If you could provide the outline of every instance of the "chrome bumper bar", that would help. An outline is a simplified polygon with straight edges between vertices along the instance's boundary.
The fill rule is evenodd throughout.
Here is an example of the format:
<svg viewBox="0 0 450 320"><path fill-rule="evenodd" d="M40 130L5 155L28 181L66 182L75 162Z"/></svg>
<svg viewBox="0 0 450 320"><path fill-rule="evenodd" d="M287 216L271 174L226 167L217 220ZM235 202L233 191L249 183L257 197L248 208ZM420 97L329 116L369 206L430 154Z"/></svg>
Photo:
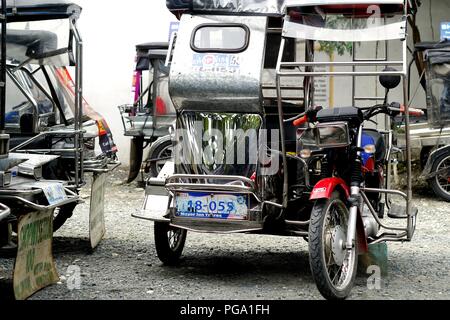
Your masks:
<svg viewBox="0 0 450 320"><path fill-rule="evenodd" d="M4 219L8 217L9 216L11 212L9 208L6 206L0 203L0 222Z"/></svg>

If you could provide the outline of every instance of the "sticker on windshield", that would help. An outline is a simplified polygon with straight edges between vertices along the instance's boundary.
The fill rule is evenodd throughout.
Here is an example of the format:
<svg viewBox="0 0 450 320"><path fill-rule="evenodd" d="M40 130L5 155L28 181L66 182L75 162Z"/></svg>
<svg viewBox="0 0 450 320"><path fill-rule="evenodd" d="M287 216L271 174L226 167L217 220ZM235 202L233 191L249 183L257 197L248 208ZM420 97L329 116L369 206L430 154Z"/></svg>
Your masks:
<svg viewBox="0 0 450 320"><path fill-rule="evenodd" d="M241 63L239 55L225 54L194 54L192 63L193 71L198 72L224 73L235 74L240 74L240 69Z"/></svg>

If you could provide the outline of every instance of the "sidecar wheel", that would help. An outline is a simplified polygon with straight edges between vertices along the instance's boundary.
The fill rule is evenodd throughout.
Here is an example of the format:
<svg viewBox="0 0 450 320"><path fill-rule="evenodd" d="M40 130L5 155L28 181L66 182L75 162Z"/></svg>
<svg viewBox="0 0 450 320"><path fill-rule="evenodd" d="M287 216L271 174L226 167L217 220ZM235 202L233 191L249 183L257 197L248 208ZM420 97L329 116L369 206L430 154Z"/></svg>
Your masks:
<svg viewBox="0 0 450 320"><path fill-rule="evenodd" d="M149 157L147 161L148 171L151 177L157 177L161 171L167 161L171 159L173 155L173 148L172 141L166 141L157 148L154 151ZM155 162L154 159L162 159Z"/></svg>
<svg viewBox="0 0 450 320"><path fill-rule="evenodd" d="M313 277L319 291L326 299L333 300L344 300L349 296L355 281L358 260L356 247L350 252L345 249L349 212L343 201L340 198L339 193L335 193L331 199L317 201L312 212L309 233L309 247L310 265Z"/></svg>
<svg viewBox="0 0 450 320"><path fill-rule="evenodd" d="M169 266L175 265L179 262L184 248L187 235L187 231L185 230L173 227L166 223L161 223L155 222L154 228L155 244L156 249L158 257L164 264Z"/></svg>
<svg viewBox="0 0 450 320"><path fill-rule="evenodd" d="M432 172L443 171L445 172L442 174L437 174L430 182L432 188L435 194L444 200L450 203L450 176L444 171L450 168L450 154L444 154L444 155L435 160L432 168Z"/></svg>

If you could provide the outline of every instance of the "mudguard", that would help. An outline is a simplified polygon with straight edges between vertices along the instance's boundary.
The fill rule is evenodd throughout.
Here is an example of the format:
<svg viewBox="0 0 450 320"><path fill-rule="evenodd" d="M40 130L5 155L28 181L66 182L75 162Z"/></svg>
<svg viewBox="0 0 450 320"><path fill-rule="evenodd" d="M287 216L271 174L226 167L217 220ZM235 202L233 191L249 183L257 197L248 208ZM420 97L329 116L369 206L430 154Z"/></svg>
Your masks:
<svg viewBox="0 0 450 320"><path fill-rule="evenodd" d="M310 200L330 199L332 196L334 191L338 188L342 189L345 194L346 198L350 198L350 190L345 181L339 178L334 177L330 178L324 179L318 182L314 188L311 194ZM361 214L358 210L357 228L358 240L358 250L359 254L367 253L368 249L368 243L365 234L364 225Z"/></svg>
<svg viewBox="0 0 450 320"><path fill-rule="evenodd" d="M157 148L168 141L172 141L172 137L169 135L167 135L160 138L153 143L152 144L149 150L149 156L148 160L152 158L151 157Z"/></svg>
<svg viewBox="0 0 450 320"><path fill-rule="evenodd" d="M138 176L140 172L143 158L143 152L144 138L142 137L135 137L131 140L130 157L130 168L129 175L126 183L130 183L134 181Z"/></svg>
<svg viewBox="0 0 450 320"><path fill-rule="evenodd" d="M431 172L432 170L433 165L437 159L444 155L450 155L450 145L446 146L438 149L431 153L428 159L427 163L423 172L422 175L425 179L429 179L434 178L436 173Z"/></svg>
<svg viewBox="0 0 450 320"><path fill-rule="evenodd" d="M327 178L322 180L317 183L312 192L310 198L311 201L322 199L330 199L333 193L339 185L345 193L346 198L350 198L350 190L345 181L339 178L334 177L332 178Z"/></svg>

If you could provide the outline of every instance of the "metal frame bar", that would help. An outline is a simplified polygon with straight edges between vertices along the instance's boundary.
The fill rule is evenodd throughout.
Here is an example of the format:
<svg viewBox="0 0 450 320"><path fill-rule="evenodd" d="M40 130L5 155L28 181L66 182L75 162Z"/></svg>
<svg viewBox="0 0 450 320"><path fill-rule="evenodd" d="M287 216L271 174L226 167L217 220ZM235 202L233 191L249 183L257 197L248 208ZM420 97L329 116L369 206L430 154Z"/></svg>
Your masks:
<svg viewBox="0 0 450 320"><path fill-rule="evenodd" d="M7 28L7 0L1 0L2 9L1 10L1 46L0 69L0 134L4 134L6 126L6 66L7 56L6 58L7 52L6 38Z"/></svg>
<svg viewBox="0 0 450 320"><path fill-rule="evenodd" d="M0 194L0 200L16 201L20 202L29 207L35 210L43 211L44 210L51 210L64 205L75 202L79 200L79 196L75 193L67 188L63 189L69 194L66 200L60 202L56 204L47 206L41 205L36 204L19 196L15 195L4 195ZM14 193L17 194L17 192Z"/></svg>
<svg viewBox="0 0 450 320"><path fill-rule="evenodd" d="M11 209L6 206L0 203L0 221L1 221L10 215L11 211L9 210Z"/></svg>
<svg viewBox="0 0 450 320"><path fill-rule="evenodd" d="M327 77L336 76L353 76L353 86L352 97L354 101L355 91L355 77L360 76L370 76L393 75L401 76L403 80L403 90L405 110L405 124L407 175L408 189L407 193L395 193L406 198L407 204L406 212L408 217L408 224L407 229L400 229L406 232L407 239L410 239L414 232L414 217L411 216L412 202L412 168L411 157L412 159L411 144L410 120L409 111L410 105L408 97L408 52L407 41L403 41L403 61L387 61L388 57L386 57L386 61L378 59L371 61L335 62L282 62L286 38L282 37L276 70L276 81L281 132L283 166L287 168L287 157L285 147L283 124L283 113L281 91L281 77L296 77L300 76L307 77L323 76ZM303 67L308 68L316 66L352 66L353 71L328 72L300 71L287 72L282 70L285 67ZM387 65L402 65L402 71L356 71L356 67L361 66L384 66ZM286 208L288 199L288 174L286 169L284 171L283 207ZM406 2L404 8L404 16L408 16L408 3ZM392 193L393 190L378 190L378 192L388 193ZM353 51L353 61L356 58ZM370 192L370 188L365 191ZM390 239L395 238L390 235ZM387 46L386 50L388 54Z"/></svg>
<svg viewBox="0 0 450 320"><path fill-rule="evenodd" d="M75 40L76 48L76 54L75 58L76 62L75 71L76 72L75 79L75 132L74 138L76 148L80 149L84 139L83 128L83 73L82 69L83 61L83 43L82 38L77 28L76 19L70 19L70 26ZM75 153L75 184L78 186L82 186L84 179L84 164L83 166L84 156L83 151Z"/></svg>
<svg viewBox="0 0 450 320"><path fill-rule="evenodd" d="M32 95L28 92L24 88L17 77L7 68L6 71L7 74L19 90L25 97L33 106L36 112L38 112L38 106L36 101Z"/></svg>

